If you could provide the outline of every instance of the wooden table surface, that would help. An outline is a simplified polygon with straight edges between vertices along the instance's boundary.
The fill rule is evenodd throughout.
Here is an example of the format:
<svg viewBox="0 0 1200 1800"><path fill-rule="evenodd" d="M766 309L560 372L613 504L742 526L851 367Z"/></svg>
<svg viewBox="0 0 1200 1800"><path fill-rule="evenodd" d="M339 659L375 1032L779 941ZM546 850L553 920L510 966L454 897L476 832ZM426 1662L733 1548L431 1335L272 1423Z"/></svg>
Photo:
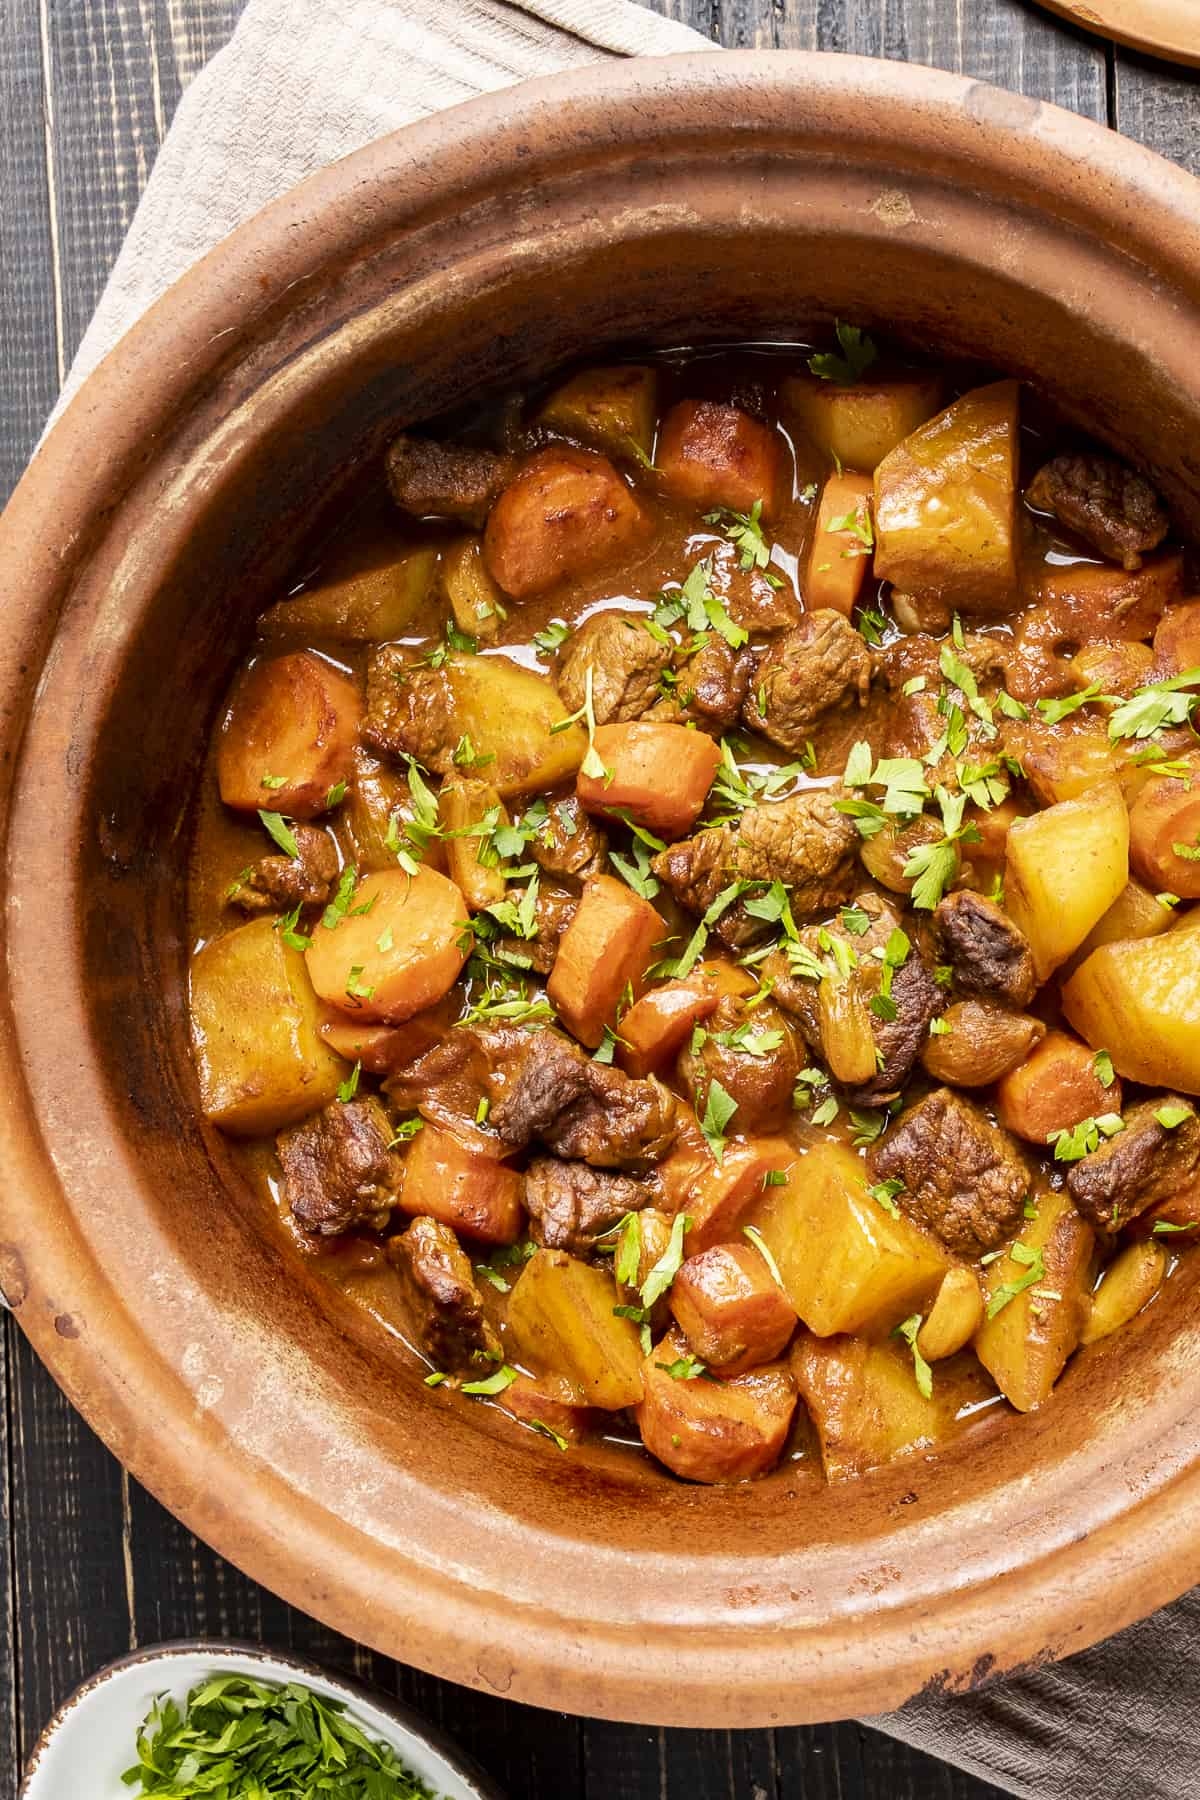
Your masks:
<svg viewBox="0 0 1200 1800"><path fill-rule="evenodd" d="M648 1730L545 1714L445 1684L356 1647L259 1588L196 1540L128 1477L64 1400L7 1317L0 1354L6 1402L0 1425L0 1696L0 1800L14 1800L22 1762L47 1718L73 1686L107 1660L137 1646L193 1634L247 1638L302 1653L373 1680L446 1725L518 1800L983 1800L999 1792L854 1724L750 1733ZM0 501L7 497L31 450L108 272L183 87L229 35L242 0L4 0L0 24ZM1200 78L1087 36L1021 0L651 0L727 46L771 46L855 52L944 66L1058 103L1138 138L1200 174Z"/></svg>

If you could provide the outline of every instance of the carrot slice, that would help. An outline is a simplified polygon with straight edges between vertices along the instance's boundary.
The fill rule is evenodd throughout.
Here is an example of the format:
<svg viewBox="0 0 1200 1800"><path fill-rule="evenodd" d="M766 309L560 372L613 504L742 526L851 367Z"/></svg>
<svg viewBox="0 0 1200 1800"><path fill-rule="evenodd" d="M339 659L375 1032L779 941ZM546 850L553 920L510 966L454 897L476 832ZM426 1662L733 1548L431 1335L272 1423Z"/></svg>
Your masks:
<svg viewBox="0 0 1200 1800"><path fill-rule="evenodd" d="M667 933L664 921L654 907L615 878L598 874L585 882L579 906L562 937L547 986L547 994L567 1028L582 1043L593 1049L602 1043L606 1026L615 1026L618 1007L628 988L638 995L656 947Z"/></svg>
<svg viewBox="0 0 1200 1800"><path fill-rule="evenodd" d="M627 815L642 828L668 839L679 838L689 830L702 809L721 759L714 740L697 730L670 723L637 721L599 726L594 735L594 748L607 773L598 776L579 773L575 791L589 813Z"/></svg>
<svg viewBox="0 0 1200 1800"><path fill-rule="evenodd" d="M424 865L411 877L400 870L371 873L359 884L340 917L328 910L313 932L306 954L309 976L318 995L333 1006L360 1019L398 1023L434 1004L449 990L461 971L469 947L465 899L456 884Z"/></svg>
<svg viewBox="0 0 1200 1800"><path fill-rule="evenodd" d="M434 1217L464 1235L487 1243L510 1244L518 1238L524 1217L522 1204L523 1176L451 1132L427 1121L412 1141L404 1160L404 1177L399 1202L404 1213Z"/></svg>
<svg viewBox="0 0 1200 1800"><path fill-rule="evenodd" d="M804 600L809 611L827 607L850 617L871 564L873 542L872 511L873 484L869 476L848 472L828 478L820 499L804 585Z"/></svg>

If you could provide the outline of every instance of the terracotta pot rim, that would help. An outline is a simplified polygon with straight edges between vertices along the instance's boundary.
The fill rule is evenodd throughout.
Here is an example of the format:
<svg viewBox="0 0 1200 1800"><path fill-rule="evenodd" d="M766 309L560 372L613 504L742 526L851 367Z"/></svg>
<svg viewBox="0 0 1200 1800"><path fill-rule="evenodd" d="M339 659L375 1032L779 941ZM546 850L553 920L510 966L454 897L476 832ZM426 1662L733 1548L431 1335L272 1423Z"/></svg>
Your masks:
<svg viewBox="0 0 1200 1800"><path fill-rule="evenodd" d="M9 1193L0 1216L0 1280L28 1337L72 1400L130 1468L202 1537L290 1599L354 1635L438 1672L538 1703L655 1722L759 1724L885 1710L931 1679L960 1682L1049 1648L1080 1648L1176 1594L1200 1573L1200 1439L1144 1446L1148 1466L1123 1507L1082 1541L1069 1527L1026 1563L930 1598L873 1602L881 1666L862 1671L844 1621L777 1627L781 1666L809 1668L803 1686L772 1678L761 1621L729 1626L720 1657L691 1641L689 1625L664 1621L658 1643L673 1663L648 1687L646 1649L616 1620L575 1642L571 1617L511 1605L505 1617L452 1568L403 1567L366 1537L343 1529L192 1408L178 1371L159 1355L78 1235L38 1121L30 1116L10 985L0 1008L0 1152ZM150 310L86 384L42 446L0 524L0 565L25 574L7 609L8 644L0 647L5 825L24 731L68 584L62 565L82 561L149 466L169 466L175 423L231 357L265 352L292 287L389 233L412 231L473 195L520 179L540 120L567 118L580 159L602 154L613 111L622 113L631 146L683 153L718 120L731 146L766 146L767 130L740 137L733 96L749 93L779 109L778 138L828 156L850 141L904 199L893 147L901 132L915 168L969 161L976 173L1052 215L1065 232L1111 233L1166 281L1200 275L1200 187L1178 169L1088 120L960 77L871 59L774 51L709 54L599 66L483 98L378 141L313 176L235 232ZM685 93L694 110L658 131L651 104L661 88ZM86 1347L62 1323L81 1308L89 1315ZM963 1644L988 1645L985 1669L963 1666ZM430 1633L415 1641L404 1629L425 1612ZM64 521L64 548L46 528L47 515ZM285 1532L274 1509L279 1495L290 1502ZM243 1493L238 1509L220 1503L231 1487Z"/></svg>

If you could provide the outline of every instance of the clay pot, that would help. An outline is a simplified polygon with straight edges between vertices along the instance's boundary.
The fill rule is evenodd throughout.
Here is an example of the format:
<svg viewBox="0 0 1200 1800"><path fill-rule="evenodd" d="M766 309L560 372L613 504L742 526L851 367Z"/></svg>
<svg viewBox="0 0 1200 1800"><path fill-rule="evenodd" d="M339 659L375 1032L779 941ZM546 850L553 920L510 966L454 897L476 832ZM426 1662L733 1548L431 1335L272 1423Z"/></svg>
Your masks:
<svg viewBox="0 0 1200 1800"><path fill-rule="evenodd" d="M615 1451L568 1453L436 1391L282 1249L260 1221L219 1137L200 1122L185 1032L184 866L199 753L258 606L274 595L299 523L396 429L497 383L541 374L582 348L781 337L818 318L874 322L1036 380L1158 480L1184 528L1200 536L1200 187L1146 151L1066 113L946 75L884 62L770 52L610 65L480 101L379 142L315 177L238 232L165 297L93 377L33 463L0 526L2 777L7 837L7 974L0 1017L0 1280L22 1326L70 1397L126 1465L194 1530L253 1576L341 1631L441 1675L544 1706L652 1722L745 1726L883 1711L930 1682L959 1686L1026 1661L1077 1650L1169 1599L1200 1576L1200 1257L1127 1333L1080 1356L1043 1412L832 1490L794 1463L764 1482L728 1491L694 1489Z"/></svg>

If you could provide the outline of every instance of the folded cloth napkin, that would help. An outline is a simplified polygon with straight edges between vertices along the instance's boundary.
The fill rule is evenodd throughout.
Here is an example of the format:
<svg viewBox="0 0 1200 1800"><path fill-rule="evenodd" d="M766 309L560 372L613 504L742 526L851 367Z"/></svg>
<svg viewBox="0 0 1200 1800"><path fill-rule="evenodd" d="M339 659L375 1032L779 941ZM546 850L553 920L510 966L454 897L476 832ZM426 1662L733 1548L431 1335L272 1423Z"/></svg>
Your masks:
<svg viewBox="0 0 1200 1800"><path fill-rule="evenodd" d="M389 131L486 91L611 55L711 49L707 39L628 0L302 0L250 0L234 36L185 93L100 303L69 373L63 401L145 308L181 273L238 223L312 171ZM1200 1598L1193 1594L1108 1642L1059 1664L963 1696L925 1696L870 1724L1030 1800L1200 1800Z"/></svg>

